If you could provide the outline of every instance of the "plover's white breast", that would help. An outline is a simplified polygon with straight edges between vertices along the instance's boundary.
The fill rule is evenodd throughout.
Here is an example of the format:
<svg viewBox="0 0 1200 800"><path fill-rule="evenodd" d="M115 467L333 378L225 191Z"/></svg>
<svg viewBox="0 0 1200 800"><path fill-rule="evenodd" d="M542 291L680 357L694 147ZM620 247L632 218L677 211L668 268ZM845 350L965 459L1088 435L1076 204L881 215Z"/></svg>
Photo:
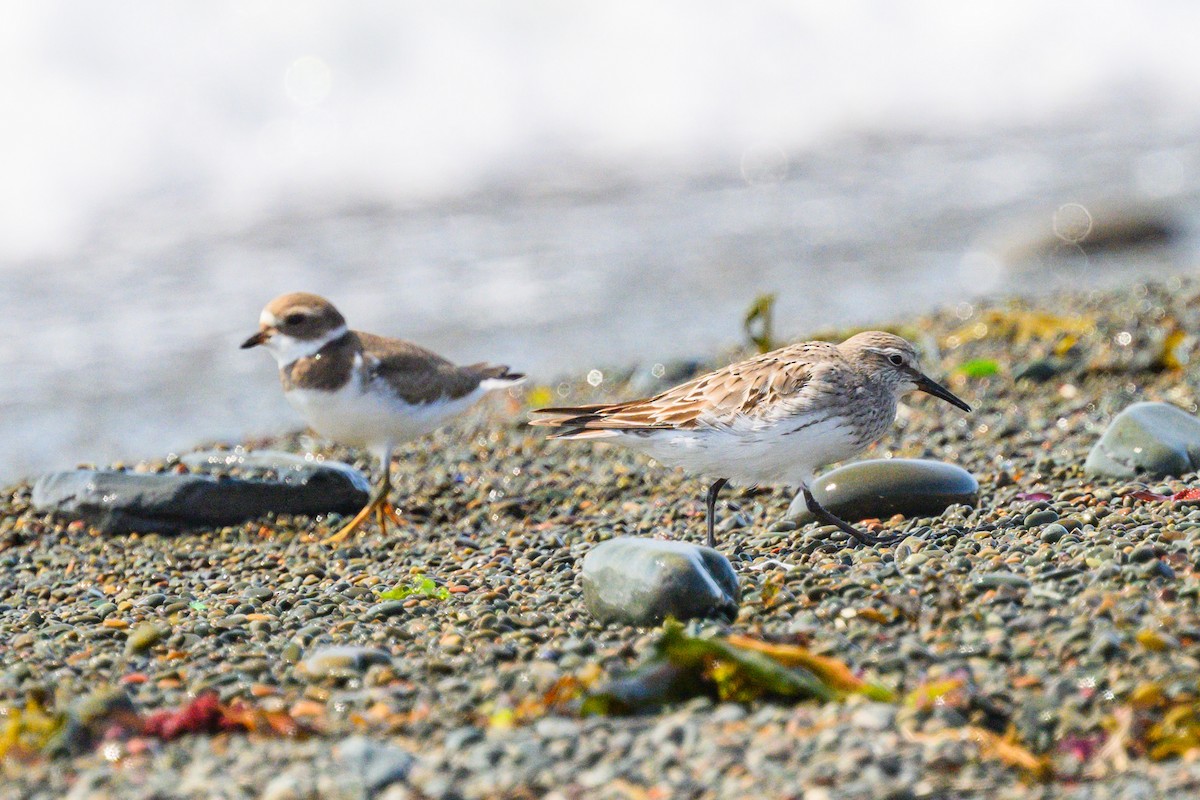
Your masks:
<svg viewBox="0 0 1200 800"><path fill-rule="evenodd" d="M442 397L426 402L410 403L403 399L385 381L377 379L365 385L359 378L360 370L357 364L352 379L339 389L332 391L296 387L285 393L288 401L321 436L353 446L374 446L383 443L397 444L431 432L478 401L491 387L481 386L457 398Z"/></svg>

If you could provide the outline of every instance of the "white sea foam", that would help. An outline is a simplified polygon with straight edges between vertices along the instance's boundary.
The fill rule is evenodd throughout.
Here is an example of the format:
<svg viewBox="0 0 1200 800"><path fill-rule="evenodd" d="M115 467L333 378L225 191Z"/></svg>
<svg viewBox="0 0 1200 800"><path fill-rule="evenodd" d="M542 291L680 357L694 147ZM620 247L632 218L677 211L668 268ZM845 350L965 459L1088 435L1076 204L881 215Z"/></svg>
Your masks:
<svg viewBox="0 0 1200 800"><path fill-rule="evenodd" d="M1184 0L1101 5L1041 0L987 4L954 2L632 2L546 3L539 0L347 3L283 0L191 3L95 3L31 0L0 7L0 71L5 123L0 129L0 264L72 251L118 218L143 237L182 226L242 225L279 206L313 199L396 202L460 195L495 180L572 178L612 165L691 169L699 162L758 164L763 153L783 153L846 130L952 129L1068 119L1091 105L1139 98L1193 117L1200 107L1199 5Z"/></svg>

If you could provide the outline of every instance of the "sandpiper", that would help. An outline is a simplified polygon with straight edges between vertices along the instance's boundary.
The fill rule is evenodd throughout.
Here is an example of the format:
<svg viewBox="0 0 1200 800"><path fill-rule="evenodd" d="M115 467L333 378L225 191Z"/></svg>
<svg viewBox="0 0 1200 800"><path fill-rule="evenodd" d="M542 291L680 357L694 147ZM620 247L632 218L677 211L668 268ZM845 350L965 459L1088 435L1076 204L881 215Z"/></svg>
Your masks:
<svg viewBox="0 0 1200 800"><path fill-rule="evenodd" d="M432 431L473 404L489 391L519 384L525 376L509 371L508 367L480 363L462 367L410 342L349 330L343 316L328 300L310 293L289 293L272 300L261 313L259 330L241 345L242 349L264 345L277 361L286 398L318 434L350 446L367 448L380 459L383 474L377 492L361 512L325 542L341 541L375 512L381 527L386 530L386 519L401 522L389 501L391 456L394 446Z"/></svg>
<svg viewBox="0 0 1200 800"><path fill-rule="evenodd" d="M878 537L860 531L823 508L810 492L817 468L854 456L878 439L894 421L899 398L913 390L925 391L969 413L971 407L920 370L914 347L907 340L887 332L869 331L855 335L838 345L821 341L796 343L711 372L650 398L617 403L538 409L532 424L560 428L551 438L610 440L642 450L660 462L700 474L711 480L706 496L707 544L715 547L714 512L719 491L730 481L743 485L782 483L799 486L808 509L822 522L834 525L864 544L886 544L900 537Z"/></svg>

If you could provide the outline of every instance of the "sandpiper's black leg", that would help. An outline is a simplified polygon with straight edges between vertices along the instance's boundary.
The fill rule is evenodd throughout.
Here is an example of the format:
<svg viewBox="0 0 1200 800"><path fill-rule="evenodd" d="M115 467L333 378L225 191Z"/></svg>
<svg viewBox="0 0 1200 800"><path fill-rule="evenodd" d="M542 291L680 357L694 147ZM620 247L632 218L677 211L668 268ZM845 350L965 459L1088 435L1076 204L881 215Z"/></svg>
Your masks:
<svg viewBox="0 0 1200 800"><path fill-rule="evenodd" d="M714 526L715 506L719 492L728 483L728 479L720 478L715 481L709 486L706 496L706 514L707 536L707 545L710 547L716 547L716 540L714 530Z"/></svg>
<svg viewBox="0 0 1200 800"><path fill-rule="evenodd" d="M822 506L818 502L807 487L802 487L805 503L809 511L819 520L825 523L834 525L851 536L860 543L868 545L890 544L903 538L905 534L899 533L885 537L880 537L859 531L853 526L834 515Z"/></svg>

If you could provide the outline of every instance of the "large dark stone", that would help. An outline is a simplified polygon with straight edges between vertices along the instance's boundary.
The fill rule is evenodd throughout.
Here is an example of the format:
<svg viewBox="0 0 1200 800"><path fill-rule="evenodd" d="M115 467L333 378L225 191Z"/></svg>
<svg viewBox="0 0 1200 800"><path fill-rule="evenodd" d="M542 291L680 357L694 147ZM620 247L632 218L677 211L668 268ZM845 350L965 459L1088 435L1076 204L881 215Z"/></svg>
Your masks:
<svg viewBox="0 0 1200 800"><path fill-rule="evenodd" d="M970 249L995 254L1007 265L1015 269L1044 268L1046 260L1098 255L1106 253L1118 254L1147 249L1174 246L1187 232L1178 210L1162 203L1145 203L1096 197L1083 205L1074 203L1061 207L1053 215L1041 211L1002 222L996 229L986 233Z"/></svg>
<svg viewBox="0 0 1200 800"><path fill-rule="evenodd" d="M852 463L834 470L818 478L811 490L817 501L832 513L845 520L853 522L865 519L885 519L897 514L912 517L939 515L952 504L974 505L978 499L978 482L969 472L955 465L936 461L916 459L877 459ZM814 519L805 506L802 494L798 494L789 508L787 515L802 523Z"/></svg>
<svg viewBox="0 0 1200 800"><path fill-rule="evenodd" d="M1200 469L1200 419L1170 404L1158 402L1141 402L1129 406L1117 415L1090 452L1084 466L1088 475L1127 479L1138 476L1155 477L1184 474Z"/></svg>
<svg viewBox="0 0 1200 800"><path fill-rule="evenodd" d="M670 617L682 620L699 617L723 617L732 619L736 616L740 594L737 578L728 560L716 550L684 542L630 537L623 537L600 543L583 558L581 577L585 604L591 614L601 621L638 625L655 625Z"/></svg>
<svg viewBox="0 0 1200 800"><path fill-rule="evenodd" d="M311 467L290 472L285 479L269 481L199 475L155 474L85 470L54 473L42 476L34 485L32 499L35 509L89 522L107 533L150 532L173 533L189 529L234 525L272 513L310 516L329 513L352 514L360 510L370 499L360 476L357 480L338 469Z"/></svg>

